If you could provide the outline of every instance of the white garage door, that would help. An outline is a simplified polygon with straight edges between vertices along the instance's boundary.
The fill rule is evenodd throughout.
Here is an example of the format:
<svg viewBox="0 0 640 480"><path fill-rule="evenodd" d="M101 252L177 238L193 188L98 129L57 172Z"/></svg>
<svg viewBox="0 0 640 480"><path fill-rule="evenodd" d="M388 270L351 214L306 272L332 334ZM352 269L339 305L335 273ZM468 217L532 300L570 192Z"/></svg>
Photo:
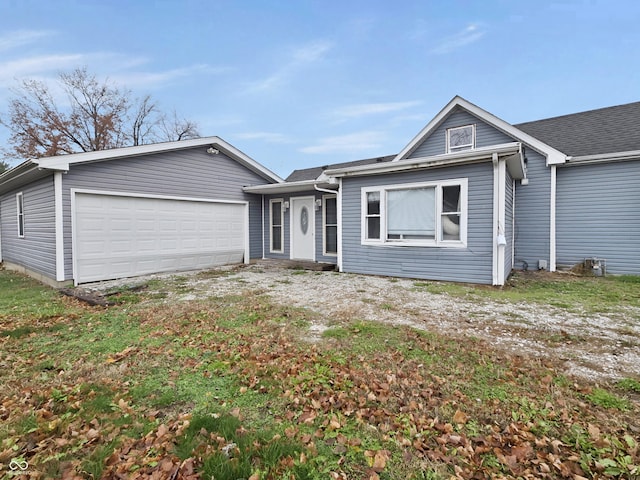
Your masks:
<svg viewBox="0 0 640 480"><path fill-rule="evenodd" d="M128 277L159 272L201 268L242 262L245 255L246 204L121 196L76 192L74 204L74 240L73 251L76 283Z"/></svg>

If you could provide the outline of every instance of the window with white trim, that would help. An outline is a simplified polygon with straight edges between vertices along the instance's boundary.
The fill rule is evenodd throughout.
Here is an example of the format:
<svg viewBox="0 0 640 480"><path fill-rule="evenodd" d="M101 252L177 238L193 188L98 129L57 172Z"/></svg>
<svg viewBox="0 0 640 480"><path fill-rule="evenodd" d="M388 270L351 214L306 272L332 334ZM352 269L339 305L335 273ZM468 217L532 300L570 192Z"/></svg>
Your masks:
<svg viewBox="0 0 640 480"><path fill-rule="evenodd" d="M467 197L467 178L437 182L413 184L390 185L377 187L367 187L362 189L362 243L374 245L404 245L466 247Z"/></svg>
<svg viewBox="0 0 640 480"><path fill-rule="evenodd" d="M283 251L284 240L283 215L283 199L270 199L270 252L275 253L282 253Z"/></svg>
<svg viewBox="0 0 640 480"><path fill-rule="evenodd" d="M368 191L370 192L365 192L364 197L364 238L368 240L380 240L381 211L380 206L380 191Z"/></svg>
<svg viewBox="0 0 640 480"><path fill-rule="evenodd" d="M24 238L25 225L24 212L24 203L23 194L24 193L20 192L16 194L17 214L17 220L18 238Z"/></svg>
<svg viewBox="0 0 640 480"><path fill-rule="evenodd" d="M472 124L458 127L450 128L446 129L446 137L447 153L452 153L467 150L475 149L475 125Z"/></svg>
<svg viewBox="0 0 640 480"><path fill-rule="evenodd" d="M324 250L323 254L332 256L337 254L337 200L336 196L323 196L323 240Z"/></svg>

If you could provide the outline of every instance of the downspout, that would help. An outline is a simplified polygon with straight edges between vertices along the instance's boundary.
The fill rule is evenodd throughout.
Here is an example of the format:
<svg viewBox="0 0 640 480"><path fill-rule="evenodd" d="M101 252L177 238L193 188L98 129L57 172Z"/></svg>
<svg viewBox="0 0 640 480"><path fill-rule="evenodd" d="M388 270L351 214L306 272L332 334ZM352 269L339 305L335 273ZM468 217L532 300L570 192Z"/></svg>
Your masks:
<svg viewBox="0 0 640 480"><path fill-rule="evenodd" d="M550 232L549 271L553 272L556 271L556 191L557 169L557 165L551 165L550 168L550 209Z"/></svg>
<svg viewBox="0 0 640 480"><path fill-rule="evenodd" d="M262 259L266 259L265 254L265 197L263 193L261 196L261 209L262 241Z"/></svg>
<svg viewBox="0 0 640 480"><path fill-rule="evenodd" d="M332 194L337 194L337 191L335 190L326 189L319 187L315 184L314 185L314 189L320 192L322 192Z"/></svg>
<svg viewBox="0 0 640 480"><path fill-rule="evenodd" d="M337 256L338 270L339 272L343 272L343 259L342 236L342 178L339 178L339 185L337 193L337 236L338 236L337 240L338 258Z"/></svg>
<svg viewBox="0 0 640 480"><path fill-rule="evenodd" d="M516 213L516 180L512 180L512 229L511 248L512 252L511 253L511 269L513 270L515 263L515 231L516 221L515 217Z"/></svg>

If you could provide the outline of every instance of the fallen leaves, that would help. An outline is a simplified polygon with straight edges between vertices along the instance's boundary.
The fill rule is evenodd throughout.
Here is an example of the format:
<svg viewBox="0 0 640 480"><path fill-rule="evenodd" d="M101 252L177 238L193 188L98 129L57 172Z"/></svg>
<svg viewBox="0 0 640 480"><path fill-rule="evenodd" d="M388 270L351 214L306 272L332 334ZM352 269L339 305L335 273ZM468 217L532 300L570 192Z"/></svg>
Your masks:
<svg viewBox="0 0 640 480"><path fill-rule="evenodd" d="M166 306L137 312L149 336L116 342L111 354L89 355L66 365L32 346L23 352L15 345L1 359L16 365L16 374L8 381L0 399L0 421L10 429L0 445L0 463L5 465L18 454L35 465L58 455L67 458L55 466L64 478L88 477L86 459L105 449L100 464L103 478L200 479L205 457L218 451L233 457L238 446L217 434L202 434L204 444L197 447L187 459L176 456L175 445L190 423L188 409L201 398L184 404L171 403L167 408L147 405L144 398L133 398L123 377L142 375L158 365L172 364L166 371L167 385L176 390L184 374L197 372L201 380L214 382L220 374L235 379L231 389L211 404L250 426L259 411L265 424L278 430L284 440L305 446L303 451L281 459L281 472L300 464L322 467L330 479L364 478L371 480L383 478L401 463L410 466L435 465L453 479L490 478L621 478L635 474L640 458L633 432L624 426L638 427L637 418L619 416L612 422L607 413L580 402L580 395L590 392L589 386L568 386L566 391L554 384L555 372L546 368L537 376L526 363L501 359L505 374L492 385L521 396L477 399L463 388L476 382L473 369L458 359L448 362L455 354L405 328L391 332L402 337L397 348L381 342L364 352L338 349L321 344L307 345L288 334L282 323L272 322L281 312L250 298L228 302L238 315L251 315L251 329L219 324L220 308L211 306ZM240 395L245 403L256 397L264 403L249 415L233 402ZM276 478L252 470L249 479ZM48 381L42 386L33 378L45 371ZM485 364L493 357L481 351L475 353ZM84 325L69 325L78 336ZM116 341L120 332L114 328L110 333ZM98 411L89 410L94 403L102 405ZM190 355L177 356L182 347Z"/></svg>

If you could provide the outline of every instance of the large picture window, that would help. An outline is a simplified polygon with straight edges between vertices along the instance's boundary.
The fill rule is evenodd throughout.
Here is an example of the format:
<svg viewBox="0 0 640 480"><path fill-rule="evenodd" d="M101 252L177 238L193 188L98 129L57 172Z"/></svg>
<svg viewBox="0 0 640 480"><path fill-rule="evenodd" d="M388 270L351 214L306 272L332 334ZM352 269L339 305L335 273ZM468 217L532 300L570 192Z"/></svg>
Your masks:
<svg viewBox="0 0 640 480"><path fill-rule="evenodd" d="M323 209L324 245L324 255L337 255L337 200L335 196L324 196L323 199L324 204Z"/></svg>
<svg viewBox="0 0 640 480"><path fill-rule="evenodd" d="M284 238L283 217L283 199L272 199L270 202L270 252L277 253L282 253L283 251Z"/></svg>
<svg viewBox="0 0 640 480"><path fill-rule="evenodd" d="M456 179L433 183L381 186L383 187L367 187L362 190L362 243L367 244L439 246L461 247L466 245L466 225L467 179Z"/></svg>
<svg viewBox="0 0 640 480"><path fill-rule="evenodd" d="M23 193L21 192L16 194L17 217L18 237L23 238L24 236L25 225L24 212L24 204Z"/></svg>

